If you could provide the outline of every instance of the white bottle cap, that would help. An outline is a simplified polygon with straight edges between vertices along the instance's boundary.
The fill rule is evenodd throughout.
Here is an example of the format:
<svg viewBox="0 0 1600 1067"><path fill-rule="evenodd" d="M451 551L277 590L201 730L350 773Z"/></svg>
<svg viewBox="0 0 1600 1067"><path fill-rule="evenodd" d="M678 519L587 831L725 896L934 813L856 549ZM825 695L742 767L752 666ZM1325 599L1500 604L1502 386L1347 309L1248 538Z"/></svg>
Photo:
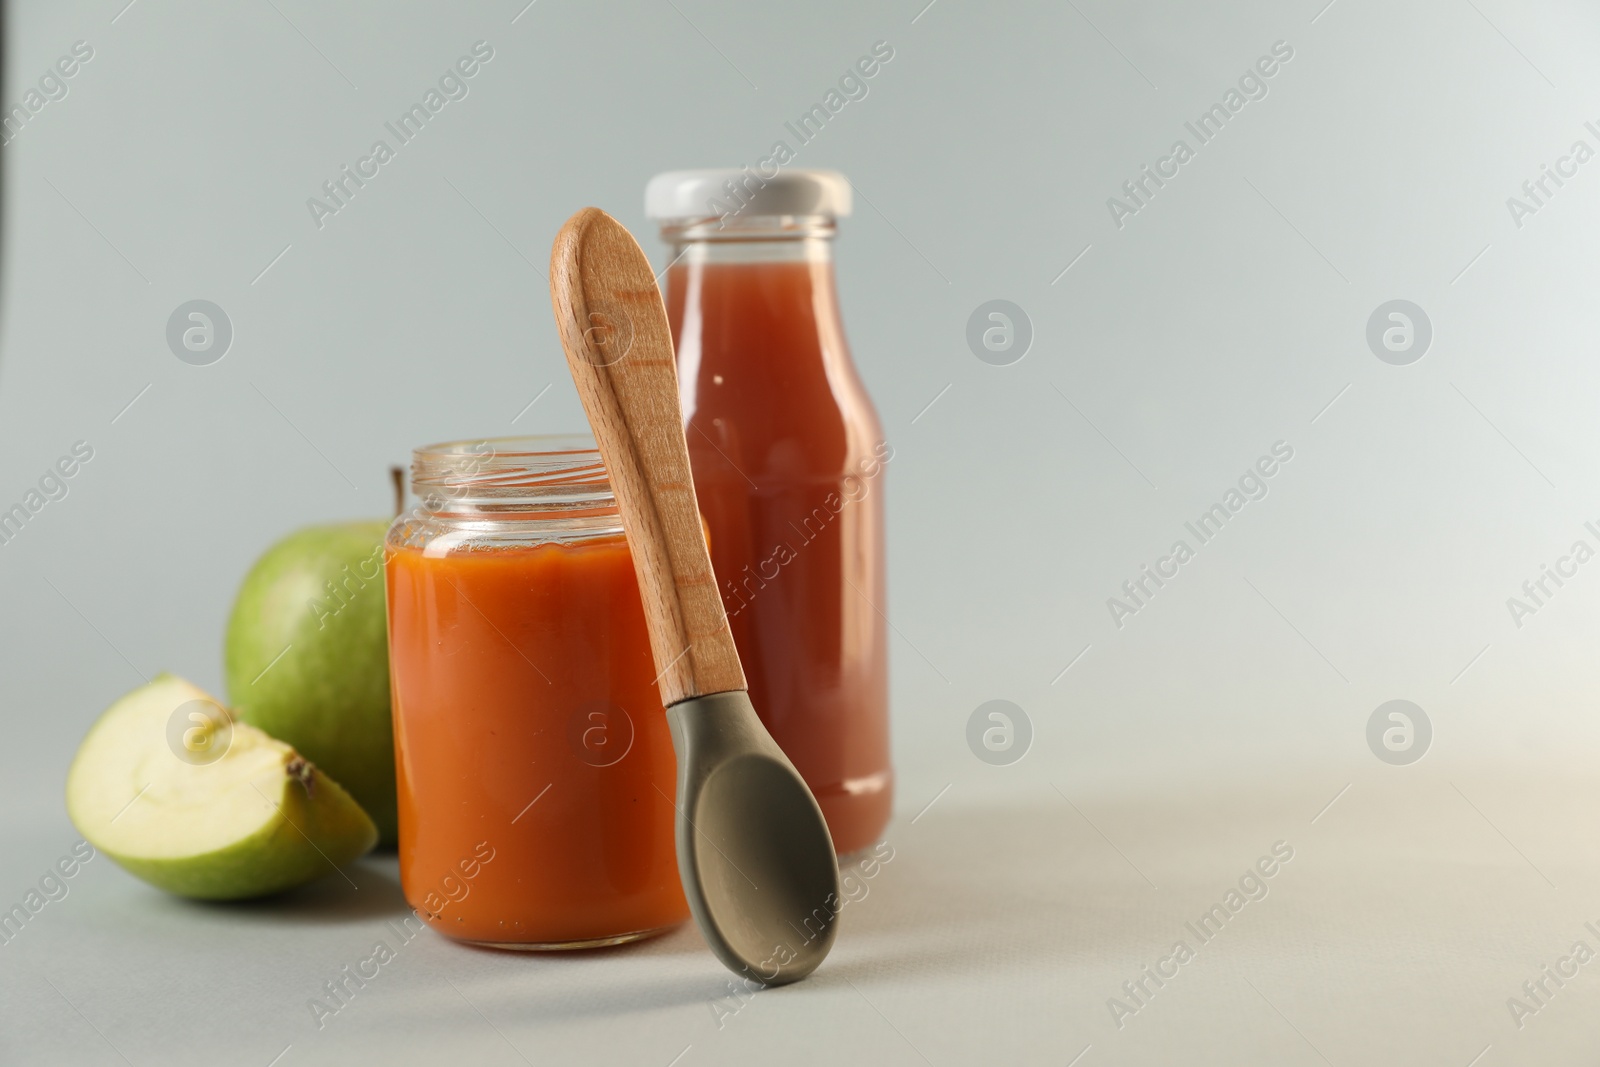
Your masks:
<svg viewBox="0 0 1600 1067"><path fill-rule="evenodd" d="M645 194L645 211L648 218L659 220L713 218L733 211L742 216L822 216L845 217L852 211L852 187L843 174L830 170L783 170L769 179L748 168L687 170L659 173L648 182Z"/></svg>

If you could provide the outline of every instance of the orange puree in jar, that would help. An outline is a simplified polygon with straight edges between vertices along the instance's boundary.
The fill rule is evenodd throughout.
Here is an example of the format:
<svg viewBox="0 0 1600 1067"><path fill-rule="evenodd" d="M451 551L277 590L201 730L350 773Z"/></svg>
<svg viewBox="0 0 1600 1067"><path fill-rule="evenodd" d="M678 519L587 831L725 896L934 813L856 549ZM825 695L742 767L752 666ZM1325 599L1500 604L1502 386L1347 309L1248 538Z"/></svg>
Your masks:
<svg viewBox="0 0 1600 1067"><path fill-rule="evenodd" d="M526 514L496 515L492 508L468 521L453 503L421 525L401 518L391 532L387 582L399 804L401 876L406 899L437 929L453 938L512 947L574 947L627 940L679 923L689 914L677 875L673 836L675 759L660 697L630 552L620 530L541 542Z"/></svg>

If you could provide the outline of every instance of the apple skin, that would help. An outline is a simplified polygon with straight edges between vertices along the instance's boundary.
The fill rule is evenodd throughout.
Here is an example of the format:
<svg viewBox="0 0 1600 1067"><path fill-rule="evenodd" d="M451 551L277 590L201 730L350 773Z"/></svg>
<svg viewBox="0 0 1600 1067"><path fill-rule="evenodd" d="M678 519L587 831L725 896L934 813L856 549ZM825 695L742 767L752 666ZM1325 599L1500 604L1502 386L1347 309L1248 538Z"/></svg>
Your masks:
<svg viewBox="0 0 1600 1067"><path fill-rule="evenodd" d="M229 701L241 720L292 746L343 786L374 820L381 844L393 844L399 836L388 655L383 544L389 523L383 520L315 526L297 531L272 546L254 565L242 584L232 611L225 640L225 672Z"/></svg>

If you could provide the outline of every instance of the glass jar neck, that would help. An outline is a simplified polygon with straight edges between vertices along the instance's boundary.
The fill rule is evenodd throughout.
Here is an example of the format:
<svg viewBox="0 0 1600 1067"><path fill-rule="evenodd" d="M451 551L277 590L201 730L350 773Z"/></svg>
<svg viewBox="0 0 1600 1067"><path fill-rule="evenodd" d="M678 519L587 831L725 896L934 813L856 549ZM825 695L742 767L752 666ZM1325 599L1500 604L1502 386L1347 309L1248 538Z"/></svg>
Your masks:
<svg viewBox="0 0 1600 1067"><path fill-rule="evenodd" d="M523 535L518 540L577 540L621 531L620 514L603 462L592 437L585 435L542 435L455 441L418 448L413 453L411 487L418 501L396 520L394 529L402 543L432 541L446 527L480 532L493 527L517 527Z"/></svg>
<svg viewBox="0 0 1600 1067"><path fill-rule="evenodd" d="M719 217L670 220L662 224L661 236L672 248L671 263L703 264L785 262L831 262L836 223L832 216L791 216L759 215L747 216L732 213Z"/></svg>

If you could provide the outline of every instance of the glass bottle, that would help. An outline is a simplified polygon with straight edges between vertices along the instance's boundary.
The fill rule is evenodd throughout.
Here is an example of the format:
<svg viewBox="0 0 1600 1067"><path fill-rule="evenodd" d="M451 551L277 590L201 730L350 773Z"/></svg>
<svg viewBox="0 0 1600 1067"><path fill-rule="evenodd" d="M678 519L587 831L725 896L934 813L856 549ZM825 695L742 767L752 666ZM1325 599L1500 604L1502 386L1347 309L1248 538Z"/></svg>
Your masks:
<svg viewBox="0 0 1600 1067"><path fill-rule="evenodd" d="M682 407L695 485L725 606L759 715L815 793L842 857L877 841L890 815L894 779L889 758L883 472L892 455L846 344L835 288L832 249L837 217L850 212L850 186L841 174L790 170L769 178L747 171L675 172L657 176L647 189L647 212L658 220L673 255L666 276L666 301L677 353Z"/></svg>

